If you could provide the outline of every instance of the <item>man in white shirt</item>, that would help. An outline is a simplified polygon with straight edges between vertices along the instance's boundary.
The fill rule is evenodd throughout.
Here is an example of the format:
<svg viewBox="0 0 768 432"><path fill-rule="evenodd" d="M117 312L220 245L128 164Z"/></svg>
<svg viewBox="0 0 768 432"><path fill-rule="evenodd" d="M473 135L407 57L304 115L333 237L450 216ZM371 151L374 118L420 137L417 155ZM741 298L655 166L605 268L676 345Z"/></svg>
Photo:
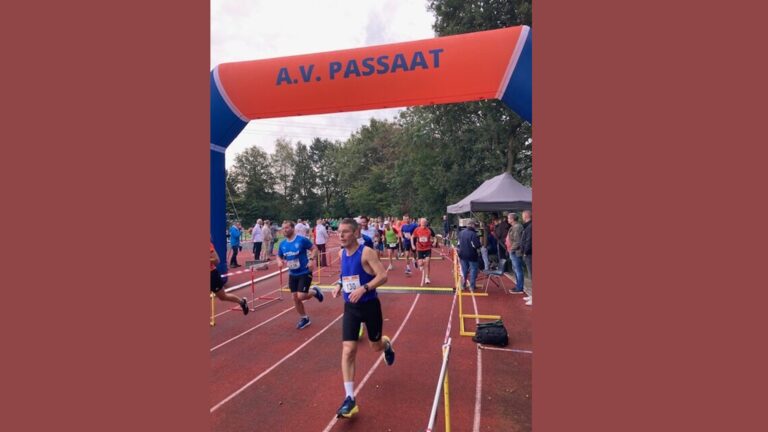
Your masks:
<svg viewBox="0 0 768 432"><path fill-rule="evenodd" d="M251 233L253 244L253 248L254 260L259 260L261 253L263 241L263 235L262 226L263 222L262 219L258 219L255 226L252 228Z"/></svg>
<svg viewBox="0 0 768 432"><path fill-rule="evenodd" d="M320 254L320 266L324 267L327 266L326 255L326 244L328 240L328 234L322 220L318 218L315 230L315 244Z"/></svg>

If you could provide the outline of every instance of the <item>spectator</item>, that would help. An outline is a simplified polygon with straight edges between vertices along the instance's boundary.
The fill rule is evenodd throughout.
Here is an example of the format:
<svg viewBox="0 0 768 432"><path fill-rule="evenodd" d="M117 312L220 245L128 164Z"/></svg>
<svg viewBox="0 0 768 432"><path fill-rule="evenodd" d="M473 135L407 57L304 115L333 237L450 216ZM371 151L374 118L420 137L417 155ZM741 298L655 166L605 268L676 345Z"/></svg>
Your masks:
<svg viewBox="0 0 768 432"><path fill-rule="evenodd" d="M260 260L268 261L270 257L274 239L273 238L270 220L265 220L262 230L263 245L265 246L260 256L255 259L262 259Z"/></svg>
<svg viewBox="0 0 768 432"><path fill-rule="evenodd" d="M251 231L251 236L253 244L253 252L254 260L259 260L261 256L261 252L263 243L263 223L262 219L258 219Z"/></svg>
<svg viewBox="0 0 768 432"><path fill-rule="evenodd" d="M508 214L508 221L510 224L510 228L507 237L507 247L515 276L516 285L514 289L509 291L514 294L519 294L524 292L524 278L522 256L521 239L523 230L523 226L519 222L519 216L513 212Z"/></svg>
<svg viewBox="0 0 768 432"><path fill-rule="evenodd" d="M443 244L447 246L448 245L450 245L451 228L451 224L446 214L443 217Z"/></svg>
<svg viewBox="0 0 768 432"><path fill-rule="evenodd" d="M328 240L328 233L326 227L323 223L321 219L318 219L315 229L315 244L318 250L319 254L320 266L324 267L327 266L326 249L326 244Z"/></svg>
<svg viewBox="0 0 768 432"><path fill-rule="evenodd" d="M458 234L458 251L462 272L462 288L465 288L469 279L469 290L474 291L476 286L476 282L479 260L477 249L481 247L481 243L476 231L474 222L470 221L467 227Z"/></svg>
<svg viewBox="0 0 768 432"><path fill-rule="evenodd" d="M508 232L510 228L510 224L507 222L507 218L502 218L501 220L497 219L497 223L495 225L493 233L497 241L497 246L498 248L497 253L500 260L504 258L508 255L508 251L505 244Z"/></svg>
<svg viewBox="0 0 768 432"><path fill-rule="evenodd" d="M237 256L240 249L241 225L239 221L236 221L230 228L229 235L230 233L230 243L232 251L232 255L230 261L230 267L233 268L241 267L237 262Z"/></svg>
<svg viewBox="0 0 768 432"><path fill-rule="evenodd" d="M522 213L523 225L523 233L521 239L521 245L523 258L531 280L531 286L532 284L532 216L531 211L527 210ZM532 287L530 288L528 296L523 299L526 300L526 305L532 306Z"/></svg>

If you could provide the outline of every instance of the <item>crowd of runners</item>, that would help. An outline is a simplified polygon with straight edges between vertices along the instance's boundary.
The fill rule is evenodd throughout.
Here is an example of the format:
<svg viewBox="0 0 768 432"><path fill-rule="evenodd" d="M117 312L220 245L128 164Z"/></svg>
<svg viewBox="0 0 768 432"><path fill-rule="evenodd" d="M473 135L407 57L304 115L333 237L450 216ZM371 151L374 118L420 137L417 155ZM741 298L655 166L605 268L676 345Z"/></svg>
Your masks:
<svg viewBox="0 0 768 432"><path fill-rule="evenodd" d="M425 217L413 219L406 213L402 218L361 216L342 219L317 219L313 225L307 220L286 220L279 227L271 221L258 219L252 228L245 230L239 222L234 222L228 230L229 248L229 267L240 267L238 257L244 242L251 242L254 260L260 261L275 260L281 270L288 269L288 285L299 319L295 328L301 330L312 324L304 303L314 298L320 304L326 299L320 287L312 283L315 266L326 267L329 261L326 245L331 235L337 235L340 243L338 254L340 265L339 278L331 292L334 299L341 295L344 301L344 310L342 330L342 360L341 365L345 394L344 401L337 411L338 418L349 418L355 415L359 410L354 394L355 359L359 341L366 332L373 351L382 352L387 366L394 363L395 355L390 338L383 334L383 312L376 289L386 283L389 271L401 271L410 276L415 268L421 269L421 286L430 284L430 262L433 248L438 247L438 236ZM456 236L455 227L443 216L443 244L450 245L452 239L458 239L459 255L462 262L463 284L473 291L477 266L466 266L470 261L461 251L468 247L474 251L482 246L474 240L474 224L470 224L462 235ZM222 301L238 303L246 315L250 311L247 300L224 292L222 279L217 269L219 258L211 243L211 291ZM516 251L523 228L507 230L517 235L509 245L509 251ZM518 277L515 292L522 292L522 277ZM517 263L514 267L516 276L520 276ZM530 220L530 212L524 215Z"/></svg>

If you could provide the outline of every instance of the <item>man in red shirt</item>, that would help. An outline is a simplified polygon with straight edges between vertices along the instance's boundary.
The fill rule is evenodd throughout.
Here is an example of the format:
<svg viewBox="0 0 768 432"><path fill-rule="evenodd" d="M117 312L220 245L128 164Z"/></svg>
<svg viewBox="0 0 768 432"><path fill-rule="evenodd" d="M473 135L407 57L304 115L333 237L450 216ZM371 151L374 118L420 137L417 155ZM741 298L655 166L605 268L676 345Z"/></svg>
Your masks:
<svg viewBox="0 0 768 432"><path fill-rule="evenodd" d="M421 268L423 273L422 278L422 285L425 283L430 285L429 274L431 250L435 241L435 237L434 233L427 225L427 219L422 217L419 221L419 226L413 232L411 244L416 253L418 261L419 268Z"/></svg>

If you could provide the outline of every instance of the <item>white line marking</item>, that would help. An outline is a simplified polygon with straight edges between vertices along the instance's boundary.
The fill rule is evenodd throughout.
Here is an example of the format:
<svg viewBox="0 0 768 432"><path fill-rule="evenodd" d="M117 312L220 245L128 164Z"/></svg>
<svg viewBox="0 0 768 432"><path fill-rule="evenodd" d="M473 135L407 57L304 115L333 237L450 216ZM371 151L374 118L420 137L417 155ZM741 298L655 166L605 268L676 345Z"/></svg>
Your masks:
<svg viewBox="0 0 768 432"><path fill-rule="evenodd" d="M514 349L502 348L479 345L479 349L490 350L502 351L513 352L530 354L534 353L532 351L528 350Z"/></svg>
<svg viewBox="0 0 768 432"><path fill-rule="evenodd" d="M343 317L343 313L312 337L301 345L255 378L233 393L210 409L211 414L212 413L226 403L241 393L285 361L291 357L323 333L340 319Z"/></svg>
<svg viewBox="0 0 768 432"><path fill-rule="evenodd" d="M233 341L250 332L266 324L284 314L294 309L294 306L290 306L292 307L286 309L278 314L259 324L226 341L219 344L210 349L210 353L217 349L226 344Z"/></svg>
<svg viewBox="0 0 768 432"><path fill-rule="evenodd" d="M477 352L477 362L476 395L473 426L473 432L479 432L480 428L481 413L482 385L482 352L478 347ZM472 297L475 315L478 315L476 299L473 295ZM479 319L475 317L476 324L479 323Z"/></svg>
<svg viewBox="0 0 768 432"><path fill-rule="evenodd" d="M383 359L383 355L378 357L379 358L366 375L357 387L354 393L356 397L360 391L373 373L381 363ZM421 294L417 294L408 313L399 328L395 335L391 340L392 344L396 341L404 327L404 326L410 317ZM338 420L338 419L335 415L323 431L324 432L328 432L331 430Z"/></svg>

